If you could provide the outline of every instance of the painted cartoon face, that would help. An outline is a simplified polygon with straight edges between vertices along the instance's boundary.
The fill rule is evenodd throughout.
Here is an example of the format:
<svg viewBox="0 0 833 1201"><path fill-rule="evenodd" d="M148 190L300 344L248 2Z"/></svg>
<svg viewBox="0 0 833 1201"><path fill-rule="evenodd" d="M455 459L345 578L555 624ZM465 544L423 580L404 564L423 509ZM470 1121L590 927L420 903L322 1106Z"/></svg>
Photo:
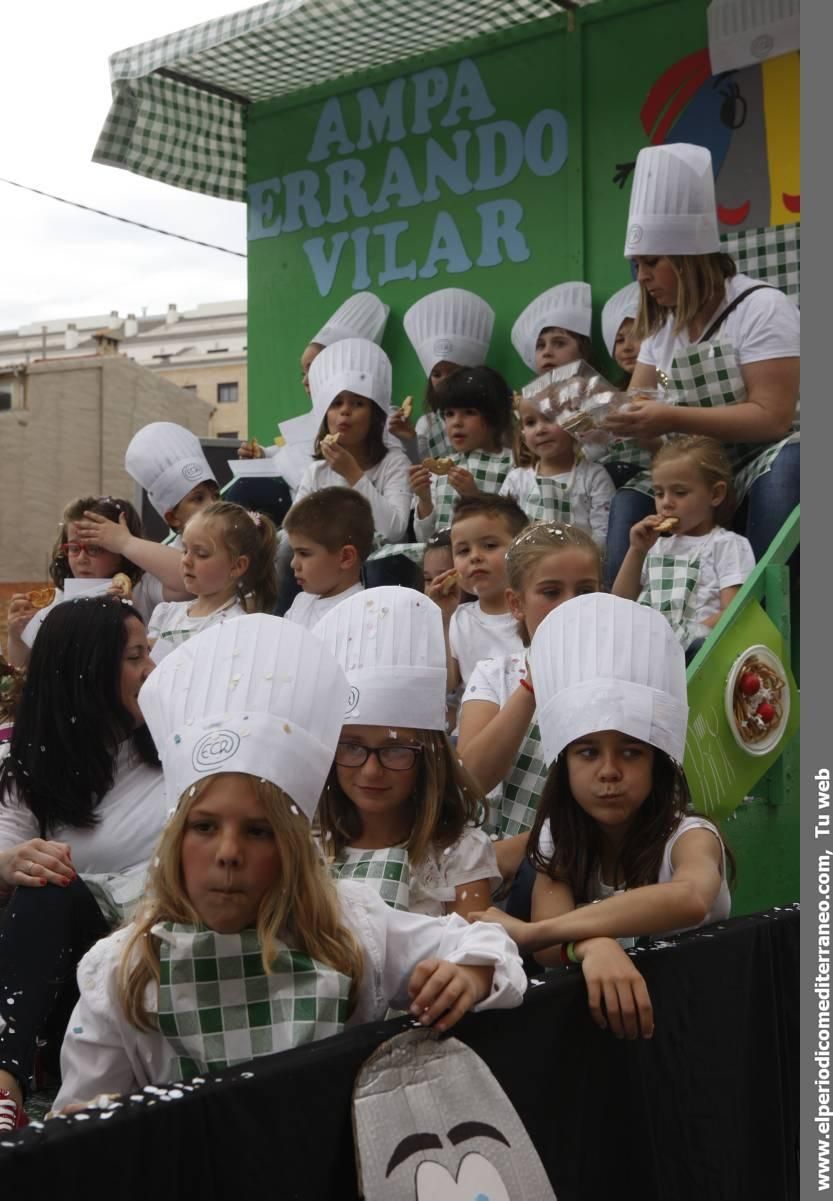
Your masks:
<svg viewBox="0 0 833 1201"><path fill-rule="evenodd" d="M537 1152L508 1097L479 1056L459 1040L426 1038L422 1031L411 1030L383 1044L360 1070L354 1094L354 1113L361 1193L367 1201L517 1201L521 1198L555 1201L555 1196Z"/></svg>
<svg viewBox="0 0 833 1201"><path fill-rule="evenodd" d="M651 146L671 141L700 144L710 150L715 177L718 218L723 231L795 222L800 212L800 144L799 133L800 61L798 52L779 56L762 63L712 76L708 50L700 50L674 62L651 86L639 115ZM624 187L628 170L615 178Z"/></svg>

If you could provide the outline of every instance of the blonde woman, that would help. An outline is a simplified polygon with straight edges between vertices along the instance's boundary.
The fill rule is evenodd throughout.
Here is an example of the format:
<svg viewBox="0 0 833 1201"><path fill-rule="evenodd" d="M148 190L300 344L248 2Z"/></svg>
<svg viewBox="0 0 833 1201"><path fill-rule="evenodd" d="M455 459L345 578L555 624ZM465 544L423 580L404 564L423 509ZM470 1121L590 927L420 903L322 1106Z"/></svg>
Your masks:
<svg viewBox="0 0 833 1201"><path fill-rule="evenodd" d="M631 461L634 470L646 468L657 439L668 434L704 435L722 442L732 464L738 501L747 501L746 533L759 559L799 499L799 447L797 429L800 364L800 322L798 309L786 295L756 279L738 274L733 260L721 252L715 205L711 157L705 148L683 144L647 148L638 154L624 254L635 264L642 294L634 334L642 340L629 391L637 394L625 410L608 419L609 429L622 441L614 459ZM609 524L607 568L611 583L627 551L629 528L653 509L644 479L630 479L613 500ZM637 395L665 380L680 402L670 405Z"/></svg>

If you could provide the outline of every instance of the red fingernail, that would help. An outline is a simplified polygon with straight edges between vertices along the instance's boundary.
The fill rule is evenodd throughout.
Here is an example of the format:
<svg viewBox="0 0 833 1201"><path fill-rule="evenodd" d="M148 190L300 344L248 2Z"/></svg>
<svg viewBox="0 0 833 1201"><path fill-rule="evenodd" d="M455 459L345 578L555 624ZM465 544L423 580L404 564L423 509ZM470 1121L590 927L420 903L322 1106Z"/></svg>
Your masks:
<svg viewBox="0 0 833 1201"><path fill-rule="evenodd" d="M48 883L46 879L41 878L39 882L39 886L44 886Z"/></svg>
<svg viewBox="0 0 833 1201"><path fill-rule="evenodd" d="M68 879L64 877L60 879L61 886L66 887L72 882Z"/></svg>

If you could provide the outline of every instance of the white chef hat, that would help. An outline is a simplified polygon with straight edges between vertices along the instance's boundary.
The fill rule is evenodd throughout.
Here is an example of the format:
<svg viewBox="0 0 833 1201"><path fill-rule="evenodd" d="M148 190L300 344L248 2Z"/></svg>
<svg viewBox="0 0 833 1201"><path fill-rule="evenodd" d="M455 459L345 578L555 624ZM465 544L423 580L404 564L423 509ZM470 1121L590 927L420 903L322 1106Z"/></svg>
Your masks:
<svg viewBox="0 0 833 1201"><path fill-rule="evenodd" d="M537 296L523 311L514 323L511 333L511 341L516 351L531 370L535 370L535 346L540 332L545 328L558 327L580 335L590 336L592 321L592 301L590 284L582 281L572 281L554 286Z"/></svg>
<svg viewBox="0 0 833 1201"><path fill-rule="evenodd" d="M310 341L326 347L340 340L351 338L365 338L381 344L390 308L370 292L359 292L349 297L335 312L318 332Z"/></svg>
<svg viewBox="0 0 833 1201"><path fill-rule="evenodd" d="M484 365L487 356L495 319L494 310L480 297L465 289L451 288L434 292L420 299L408 309L403 318L404 329L419 359L426 377L437 363L444 360L458 365L470 367Z"/></svg>
<svg viewBox="0 0 833 1201"><path fill-rule="evenodd" d="M624 255L701 255L718 252L720 245L711 154L705 147L684 143L642 148L637 157L631 193Z"/></svg>
<svg viewBox="0 0 833 1201"><path fill-rule="evenodd" d="M575 598L550 612L538 628L532 640L530 659L545 762L551 765L568 744L578 738L605 730L616 730L662 749L678 763L683 761L688 713L684 652L669 623L662 613L624 598L598 593Z"/></svg>
<svg viewBox="0 0 833 1201"><path fill-rule="evenodd" d="M389 414L392 383L392 372L390 360L383 350L370 340L362 338L350 338L335 342L317 355L310 366L309 381L314 413L319 422L323 419L330 404L343 391L349 391L373 401L385 414Z"/></svg>
<svg viewBox="0 0 833 1201"><path fill-rule="evenodd" d="M153 506L162 517L171 510L198 484L207 481L215 482L215 476L207 461L198 438L182 426L167 422L155 422L145 426L133 436L125 453L125 468L132 478L145 489Z"/></svg>
<svg viewBox="0 0 833 1201"><path fill-rule="evenodd" d="M640 302L641 287L638 282L632 282L612 295L604 306L601 317L602 333L609 355L613 358L616 337L623 321L628 318L635 319L638 314Z"/></svg>
<svg viewBox="0 0 833 1201"><path fill-rule="evenodd" d="M771 59L800 49L800 0L756 0L752 3L747 0L712 0L707 11L709 50L712 77Z"/></svg>
<svg viewBox="0 0 833 1201"><path fill-rule="evenodd" d="M343 723L390 726L444 731L446 727L446 653L441 610L432 600L409 588L380 587L355 594L331 610L317 624L314 632L344 668L351 689L343 717Z"/></svg>
<svg viewBox="0 0 833 1201"><path fill-rule="evenodd" d="M197 635L171 652L148 678L139 694L139 704L161 758L169 796L179 798L191 785L219 772L240 772L267 779L285 791L311 820L334 757L349 688L343 671L319 639L299 625L269 615L253 614L217 625Z"/></svg>

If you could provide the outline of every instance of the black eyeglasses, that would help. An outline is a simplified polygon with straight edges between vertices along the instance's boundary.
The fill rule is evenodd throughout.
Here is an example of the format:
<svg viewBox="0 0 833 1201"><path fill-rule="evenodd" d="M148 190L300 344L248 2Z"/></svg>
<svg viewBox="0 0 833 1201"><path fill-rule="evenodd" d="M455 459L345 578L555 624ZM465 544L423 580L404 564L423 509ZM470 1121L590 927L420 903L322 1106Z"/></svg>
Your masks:
<svg viewBox="0 0 833 1201"><path fill-rule="evenodd" d="M413 768L423 750L421 746L407 745L385 746L377 748L367 747L358 743L345 741L338 743L335 756L336 764L343 767L356 768L362 767L371 755L375 755L380 765L384 768L395 771L406 771Z"/></svg>

